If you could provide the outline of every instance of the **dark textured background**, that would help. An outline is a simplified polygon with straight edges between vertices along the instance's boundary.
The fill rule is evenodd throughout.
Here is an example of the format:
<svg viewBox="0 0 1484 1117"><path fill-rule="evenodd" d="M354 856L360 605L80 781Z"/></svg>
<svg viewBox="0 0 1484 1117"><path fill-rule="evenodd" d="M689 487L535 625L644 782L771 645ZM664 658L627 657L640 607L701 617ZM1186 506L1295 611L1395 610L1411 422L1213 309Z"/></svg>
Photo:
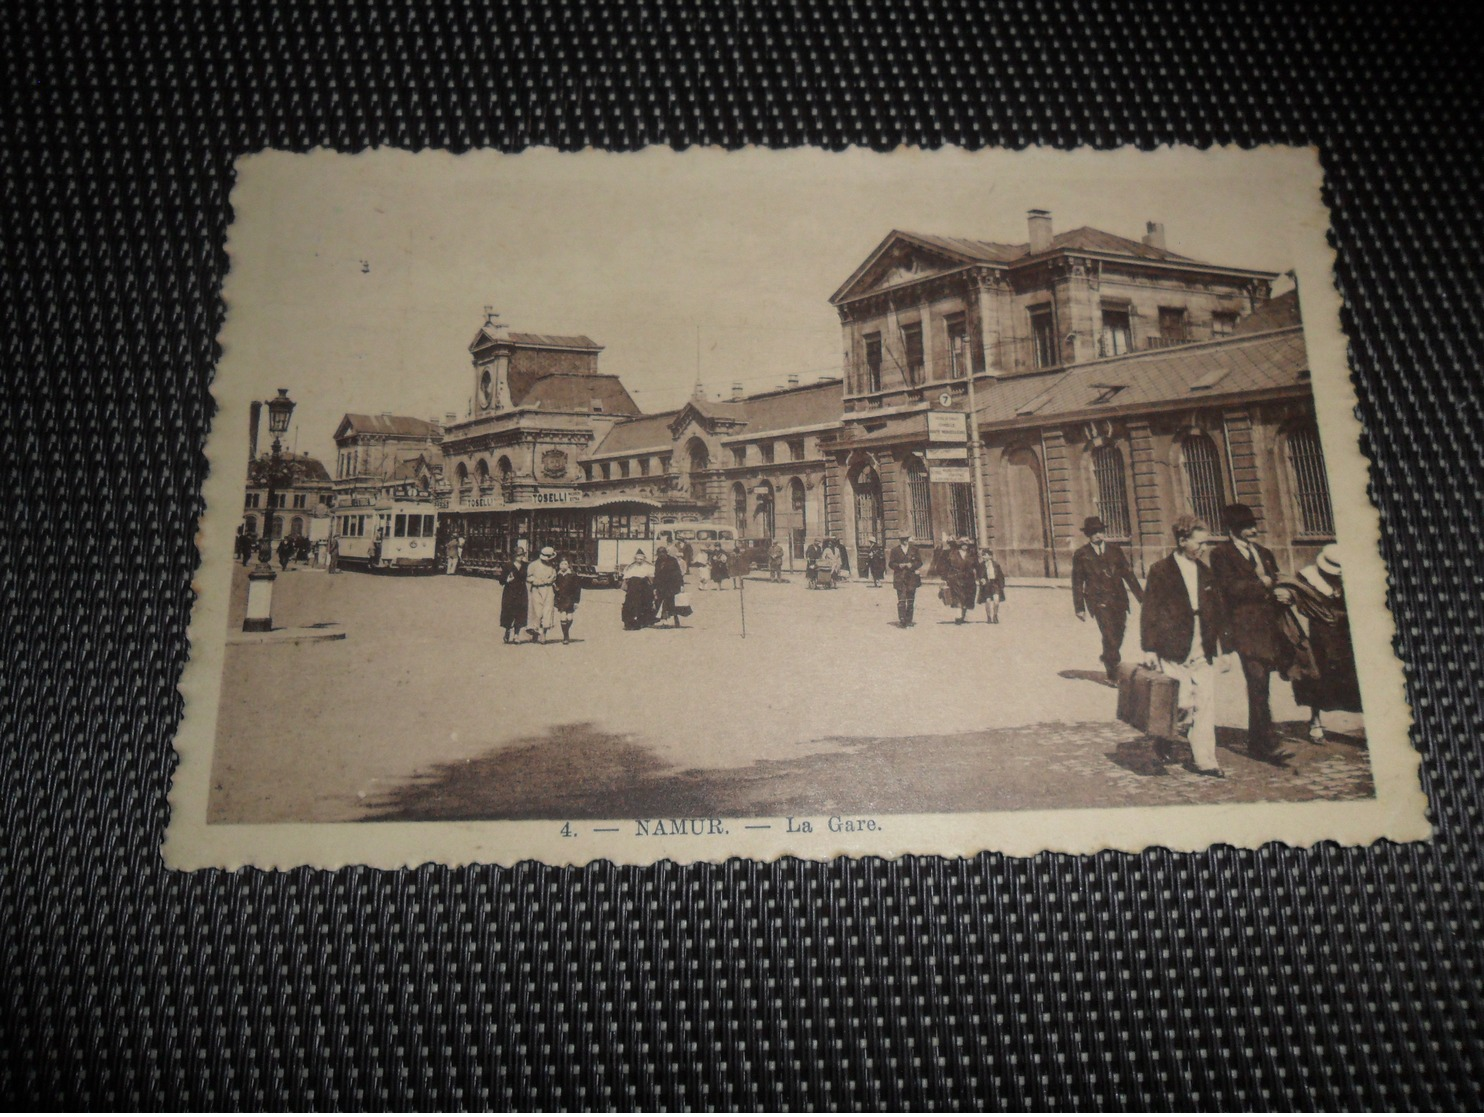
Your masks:
<svg viewBox="0 0 1484 1117"><path fill-rule="evenodd" d="M1467 5L1006 3L715 5L261 3L184 1L140 6L53 3L0 13L5 75L3 174L4 531L0 927L0 1086L8 1097L100 1106L914 1106L1479 1107L1481 1097L1480 576L1480 26ZM265 147L779 144L1150 144L1313 142L1323 149L1346 314L1428 790L1439 831L1431 846L1112 856L692 867L169 874L159 860L189 609L233 156Z"/></svg>

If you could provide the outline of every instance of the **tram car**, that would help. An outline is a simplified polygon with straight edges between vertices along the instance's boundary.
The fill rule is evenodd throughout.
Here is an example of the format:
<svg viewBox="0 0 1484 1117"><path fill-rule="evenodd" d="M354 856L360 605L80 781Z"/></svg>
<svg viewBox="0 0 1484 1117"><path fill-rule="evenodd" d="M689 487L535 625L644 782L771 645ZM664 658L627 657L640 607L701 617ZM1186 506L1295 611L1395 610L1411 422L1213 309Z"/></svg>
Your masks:
<svg viewBox="0 0 1484 1117"><path fill-rule="evenodd" d="M429 573L437 572L439 553L438 513L430 501L399 501L373 506L338 509L335 513L335 532L338 539L341 566L376 571Z"/></svg>

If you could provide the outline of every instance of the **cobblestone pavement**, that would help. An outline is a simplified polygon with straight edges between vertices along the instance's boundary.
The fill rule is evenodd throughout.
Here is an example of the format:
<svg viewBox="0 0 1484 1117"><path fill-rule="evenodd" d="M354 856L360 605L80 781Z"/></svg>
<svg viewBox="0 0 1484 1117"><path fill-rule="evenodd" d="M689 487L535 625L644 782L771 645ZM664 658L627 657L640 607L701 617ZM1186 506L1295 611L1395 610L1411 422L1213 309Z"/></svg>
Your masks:
<svg viewBox="0 0 1484 1117"><path fill-rule="evenodd" d="M892 592L854 583L829 593L807 593L801 584L747 583L745 606L735 590L695 594L696 612L685 628L622 632L617 592L591 591L584 596L571 646L503 646L496 626L499 587L478 578L394 577L293 570L278 580L275 622L288 625L335 622L348 638L328 645L228 648L213 776L212 821L486 818L619 818L670 813L755 816L856 811L932 812L1135 806L1360 798L1373 794L1360 718L1335 715L1329 744L1312 745L1285 683L1273 682L1273 705L1291 755L1282 768L1252 760L1242 749L1245 704L1240 673L1219 676L1219 758L1229 778L1215 781L1157 757L1150 741L1113 718L1116 693L1100 679L1097 629L1075 621L1065 589L1013 589L1001 624L955 625L927 588L919 596L917 628L897 630ZM1136 617L1125 654L1135 655Z"/></svg>

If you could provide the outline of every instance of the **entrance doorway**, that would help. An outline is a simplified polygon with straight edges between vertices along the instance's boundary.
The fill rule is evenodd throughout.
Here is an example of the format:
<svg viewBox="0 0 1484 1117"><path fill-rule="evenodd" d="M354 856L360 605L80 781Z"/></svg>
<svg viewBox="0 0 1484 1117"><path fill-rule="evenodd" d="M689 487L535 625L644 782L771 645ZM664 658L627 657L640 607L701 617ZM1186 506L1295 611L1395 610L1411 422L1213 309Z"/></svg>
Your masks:
<svg viewBox="0 0 1484 1117"><path fill-rule="evenodd" d="M872 537L876 538L879 545L885 546L884 536L885 532L881 480L874 467L867 465L860 470L853 482L855 510L855 544L857 552L856 568L860 570L860 553Z"/></svg>
<svg viewBox="0 0 1484 1117"><path fill-rule="evenodd" d="M1036 577L1049 577L1053 574L1046 516L1044 475L1039 458L1032 449L1021 447L1007 452L1004 459L1007 502L1007 512L1002 561L1007 574Z"/></svg>

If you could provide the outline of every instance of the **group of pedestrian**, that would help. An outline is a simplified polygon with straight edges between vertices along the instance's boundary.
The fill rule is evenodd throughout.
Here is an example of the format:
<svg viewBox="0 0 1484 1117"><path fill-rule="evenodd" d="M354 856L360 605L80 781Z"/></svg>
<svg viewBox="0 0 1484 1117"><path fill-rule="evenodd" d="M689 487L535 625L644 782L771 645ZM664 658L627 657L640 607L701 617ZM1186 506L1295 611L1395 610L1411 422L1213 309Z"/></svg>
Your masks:
<svg viewBox="0 0 1484 1117"><path fill-rule="evenodd" d="M581 579L564 556L558 561L554 547L542 547L535 561L528 561L528 554L523 548L518 550L500 578L502 585L500 623L505 643L520 643L523 634L533 643L547 643L553 629L560 625L563 645L570 644L575 613L581 598Z"/></svg>
<svg viewBox="0 0 1484 1117"><path fill-rule="evenodd" d="M1240 665L1247 698L1247 748L1251 757L1279 765L1286 759L1271 717L1271 677L1276 673L1292 684L1296 703L1310 707L1309 739L1324 742L1323 712L1334 710L1360 712L1360 696L1345 604L1340 553L1333 543L1322 549L1314 563L1292 576L1281 576L1273 552L1257 542L1258 522L1251 507L1237 502L1223 509L1224 539L1214 538L1207 523L1195 515L1180 516L1173 525L1174 549L1150 567L1146 584L1142 589L1120 547L1107 539L1106 524L1092 516L1082 525L1089 542L1073 556L1074 610L1081 621L1091 612L1102 635L1102 659L1110 679L1117 680L1130 596L1142 602L1140 640L1149 664L1179 682L1180 731L1190 744L1195 771L1204 776L1225 777L1216 757L1215 726L1218 664L1233 655Z"/></svg>
<svg viewBox="0 0 1484 1117"><path fill-rule="evenodd" d="M999 624L1000 605L1005 601L1005 578L1003 570L989 552L982 552L971 537L945 534L942 545L935 554L933 569L943 580L941 598L946 606L959 611L955 624L966 624L969 612L982 603L985 607L986 623Z"/></svg>
<svg viewBox="0 0 1484 1117"><path fill-rule="evenodd" d="M841 578L849 578L851 570L848 552L839 539L832 537L815 538L805 549L805 579L807 588L816 588L822 584L832 585Z"/></svg>
<svg viewBox="0 0 1484 1117"><path fill-rule="evenodd" d="M666 545L657 545L655 559L651 563L643 550L638 551L623 573L624 601L620 612L625 631L636 631L669 621L679 629L681 617L689 614L689 606L682 601L685 574L679 558L671 554Z"/></svg>
<svg viewBox="0 0 1484 1117"><path fill-rule="evenodd" d="M739 588L744 569L742 561L738 556L731 555L718 543L703 551L699 563L688 559L686 565L697 572L697 590L711 589L724 590L730 585L734 589ZM691 547L687 541L680 545L683 553Z"/></svg>

